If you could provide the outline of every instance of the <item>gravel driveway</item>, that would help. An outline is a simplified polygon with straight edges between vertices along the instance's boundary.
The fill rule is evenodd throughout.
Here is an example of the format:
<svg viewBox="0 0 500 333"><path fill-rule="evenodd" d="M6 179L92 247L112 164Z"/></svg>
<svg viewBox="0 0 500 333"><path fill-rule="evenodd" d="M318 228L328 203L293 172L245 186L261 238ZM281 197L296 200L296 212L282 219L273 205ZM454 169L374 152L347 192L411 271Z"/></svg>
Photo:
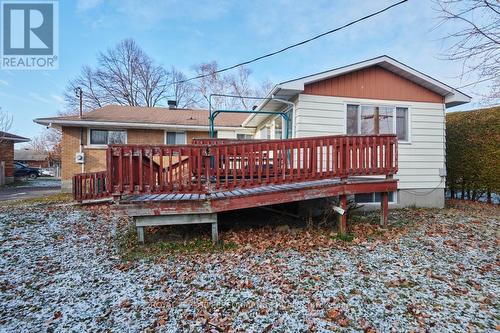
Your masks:
<svg viewBox="0 0 500 333"><path fill-rule="evenodd" d="M123 249L117 245L128 229L129 219L110 212L107 206L80 208L68 204L0 206L0 332L81 332L86 331L141 332L213 331L294 332L318 331L377 332L429 331L436 332L493 331L499 329L498 295L500 291L498 257L499 209L491 206L466 205L442 210L396 210L391 212L391 228L383 229L362 220L353 225L354 239L350 242L339 240L328 232L308 230L273 232L268 229L222 232L222 238L234 245L230 250L181 253L127 262L122 259Z"/></svg>

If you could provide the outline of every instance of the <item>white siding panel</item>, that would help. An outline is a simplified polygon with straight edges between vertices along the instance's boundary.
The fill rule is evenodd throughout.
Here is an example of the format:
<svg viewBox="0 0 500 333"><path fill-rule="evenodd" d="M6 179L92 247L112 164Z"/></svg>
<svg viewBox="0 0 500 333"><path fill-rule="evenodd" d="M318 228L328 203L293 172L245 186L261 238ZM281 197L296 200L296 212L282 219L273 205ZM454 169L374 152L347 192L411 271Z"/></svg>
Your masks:
<svg viewBox="0 0 500 333"><path fill-rule="evenodd" d="M236 132L234 131L218 130L217 133L217 137L220 138L236 138Z"/></svg>
<svg viewBox="0 0 500 333"><path fill-rule="evenodd" d="M297 122L297 126L302 130L313 131L323 131L321 132L327 131L332 133L331 135L337 134L343 130L343 126L329 123L322 124L320 123L313 124L315 123L307 123Z"/></svg>
<svg viewBox="0 0 500 333"><path fill-rule="evenodd" d="M444 180L439 175L439 170L445 166L445 130L444 105L437 103L430 103L360 99L337 97L306 95L300 94L296 106L295 130L296 137L307 137L325 135L345 134L345 105L351 103L385 105L394 105L408 107L410 111L410 131L411 139L410 143L399 143L399 173L395 177L399 179L398 188L403 189L419 189L444 188Z"/></svg>

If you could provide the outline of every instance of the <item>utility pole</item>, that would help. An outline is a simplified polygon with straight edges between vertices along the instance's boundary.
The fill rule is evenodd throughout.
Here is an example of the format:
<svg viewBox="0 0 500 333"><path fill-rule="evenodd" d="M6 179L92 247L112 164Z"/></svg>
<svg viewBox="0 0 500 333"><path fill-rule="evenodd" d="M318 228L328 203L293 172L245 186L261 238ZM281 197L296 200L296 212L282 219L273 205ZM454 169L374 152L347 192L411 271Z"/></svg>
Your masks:
<svg viewBox="0 0 500 333"><path fill-rule="evenodd" d="M82 118L83 108L83 92L81 87L77 87L74 89L76 97L80 98L79 99L79 116L80 120Z"/></svg>

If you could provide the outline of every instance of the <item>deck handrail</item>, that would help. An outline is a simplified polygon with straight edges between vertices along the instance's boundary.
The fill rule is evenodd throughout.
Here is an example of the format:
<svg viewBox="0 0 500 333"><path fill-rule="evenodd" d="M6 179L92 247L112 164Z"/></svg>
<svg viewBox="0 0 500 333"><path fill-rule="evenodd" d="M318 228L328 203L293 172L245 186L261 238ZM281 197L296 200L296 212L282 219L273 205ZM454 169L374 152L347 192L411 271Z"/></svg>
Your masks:
<svg viewBox="0 0 500 333"><path fill-rule="evenodd" d="M107 152L107 191L114 195L141 193L209 193L213 191L241 189L260 186L330 178L346 178L350 176L394 175L398 170L397 147L397 137L393 134L381 135L338 135L277 140L197 140L194 144L180 145L109 145ZM143 163L146 158L149 163Z"/></svg>
<svg viewBox="0 0 500 333"><path fill-rule="evenodd" d="M74 199L80 202L86 200L90 200L104 198L110 195L107 189L107 185L108 181L107 176L108 175L107 171L99 171L101 172L80 173L73 176L73 195Z"/></svg>

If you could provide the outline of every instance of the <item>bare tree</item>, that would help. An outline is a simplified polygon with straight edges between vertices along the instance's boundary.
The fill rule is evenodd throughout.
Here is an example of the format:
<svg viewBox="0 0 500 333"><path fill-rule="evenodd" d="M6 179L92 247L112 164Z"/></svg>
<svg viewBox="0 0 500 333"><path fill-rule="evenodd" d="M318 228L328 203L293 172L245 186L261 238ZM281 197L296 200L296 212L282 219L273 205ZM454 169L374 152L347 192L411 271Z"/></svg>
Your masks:
<svg viewBox="0 0 500 333"><path fill-rule="evenodd" d="M195 90L199 98L198 98L200 106L207 107L211 101L214 108L225 108L225 99L220 97L214 97L210 100L210 95L214 93L224 93L226 85L223 79L220 74L216 73L218 67L217 63L215 61L208 63L204 63L197 65L193 66L197 76L202 76L195 84Z"/></svg>
<svg viewBox="0 0 500 333"><path fill-rule="evenodd" d="M237 73L227 74L223 74L217 73L218 67L218 63L214 61L209 63L204 63L194 66L196 74L203 77L199 79L195 85L195 89L199 97L200 105L204 107L208 107L209 98L210 94L226 94L238 96L253 96L260 95L260 89L254 89L250 81L251 70L244 67L239 67ZM213 96L211 102L214 109L242 109L247 110L252 107L256 100L252 99L242 98L237 97L233 98Z"/></svg>
<svg viewBox="0 0 500 333"><path fill-rule="evenodd" d="M187 78L185 74L174 67L171 67L169 75L171 82L169 88L169 98L170 98L176 101L179 108L189 108L197 106L198 102L195 88L192 82L186 80Z"/></svg>
<svg viewBox="0 0 500 333"><path fill-rule="evenodd" d="M33 138L29 144L31 149L37 152L50 152L58 149L59 144L61 140L61 131L54 128L48 128L43 132L39 135Z"/></svg>
<svg viewBox="0 0 500 333"><path fill-rule="evenodd" d="M65 92L64 93L64 98L66 102L66 111L64 114L79 114L79 99L75 94L75 89L78 87L82 88L83 92L83 110L88 110L86 111L94 110L101 107L105 104L99 86L96 84L95 79L96 74L90 67L84 66L81 71L78 77L77 77L69 83Z"/></svg>
<svg viewBox="0 0 500 333"><path fill-rule="evenodd" d="M463 65L462 76L470 76L474 77L479 81L491 81L491 97L500 98L500 2L497 0L435 0L439 14L439 20L438 28L448 23L453 31L444 38L452 42L445 55L447 59L452 60L461 61Z"/></svg>
<svg viewBox="0 0 500 333"><path fill-rule="evenodd" d="M12 126L13 118L10 114L5 111L0 107L0 136L2 136L1 133L2 132L8 132ZM0 144L2 141L2 139L0 137Z"/></svg>
<svg viewBox="0 0 500 333"><path fill-rule="evenodd" d="M268 79L265 80L260 83L260 84L256 89L255 93L257 97L266 97L269 92L270 94L270 92L274 86L274 84Z"/></svg>
<svg viewBox="0 0 500 333"><path fill-rule="evenodd" d="M77 113L78 98L74 94L75 87L81 87L84 92L84 110L92 110L110 104L153 107L159 105L168 97L169 81L169 74L162 66L158 65L131 39L125 39L113 48L99 54L98 59L98 66L95 70L87 66L83 67L80 75L69 83L65 96L70 113Z"/></svg>

